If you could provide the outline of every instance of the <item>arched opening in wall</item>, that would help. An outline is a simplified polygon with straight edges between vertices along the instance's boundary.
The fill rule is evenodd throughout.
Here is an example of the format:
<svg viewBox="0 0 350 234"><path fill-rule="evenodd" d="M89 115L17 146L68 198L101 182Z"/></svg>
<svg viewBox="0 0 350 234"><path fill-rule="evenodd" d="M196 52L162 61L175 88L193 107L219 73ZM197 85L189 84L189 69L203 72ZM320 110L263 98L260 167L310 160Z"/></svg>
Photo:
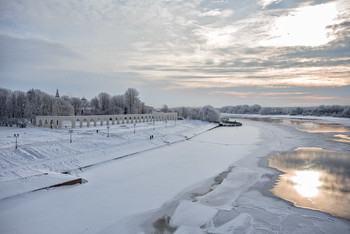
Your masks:
<svg viewBox="0 0 350 234"><path fill-rule="evenodd" d="M54 126L54 120L51 119L50 122L50 126L48 127L53 128Z"/></svg>
<svg viewBox="0 0 350 234"><path fill-rule="evenodd" d="M83 126L86 127L88 126L88 121L85 117L82 122L83 122Z"/></svg>
<svg viewBox="0 0 350 234"><path fill-rule="evenodd" d="M96 126L102 125L101 124L101 120L102 119L98 118L96 120Z"/></svg>
<svg viewBox="0 0 350 234"><path fill-rule="evenodd" d="M75 122L75 126L76 128L81 127L83 126L81 124L83 123L79 120L81 119L76 119Z"/></svg>
<svg viewBox="0 0 350 234"><path fill-rule="evenodd" d="M63 120L62 123L62 128L71 128L72 126L72 121L68 120Z"/></svg>
<svg viewBox="0 0 350 234"><path fill-rule="evenodd" d="M42 120L40 119L38 123L38 127L42 127Z"/></svg>
<svg viewBox="0 0 350 234"><path fill-rule="evenodd" d="M89 121L90 125L90 127L93 127L95 123L94 119L92 117Z"/></svg>

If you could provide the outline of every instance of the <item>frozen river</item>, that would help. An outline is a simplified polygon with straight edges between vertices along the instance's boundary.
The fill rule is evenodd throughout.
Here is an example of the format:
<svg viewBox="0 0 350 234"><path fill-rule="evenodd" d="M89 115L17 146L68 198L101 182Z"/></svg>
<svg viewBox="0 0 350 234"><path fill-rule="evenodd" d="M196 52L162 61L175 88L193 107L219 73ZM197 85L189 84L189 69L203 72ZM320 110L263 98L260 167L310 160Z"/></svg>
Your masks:
<svg viewBox="0 0 350 234"><path fill-rule="evenodd" d="M325 213L296 207L285 201L275 197L268 191L279 174L276 170L268 167L268 157L280 152L292 150L297 147L323 147L329 150L345 151L349 149L349 143L330 140L327 135L302 131L290 126L260 121L244 120L241 128L217 128L186 141L173 144L95 166L82 171L74 172L89 182L81 185L63 187L21 195L0 201L0 233L153 233L157 232L196 233L291 233L295 232L324 233L348 233L350 229L350 222ZM96 151L96 157L104 152Z"/></svg>
<svg viewBox="0 0 350 234"><path fill-rule="evenodd" d="M292 202L297 206L320 210L346 219L350 221L350 157L349 153L327 150L319 148L299 148L295 150L279 153L269 158L269 166L276 168L284 173L279 178L278 182L271 192L275 195Z"/></svg>

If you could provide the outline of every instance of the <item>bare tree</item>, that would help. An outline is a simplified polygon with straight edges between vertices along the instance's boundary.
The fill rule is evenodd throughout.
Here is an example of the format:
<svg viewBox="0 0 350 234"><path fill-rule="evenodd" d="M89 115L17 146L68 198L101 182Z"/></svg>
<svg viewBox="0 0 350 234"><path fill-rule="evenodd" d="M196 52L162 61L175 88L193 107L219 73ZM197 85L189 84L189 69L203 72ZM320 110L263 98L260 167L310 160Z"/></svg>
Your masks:
<svg viewBox="0 0 350 234"><path fill-rule="evenodd" d="M124 112L125 103L124 102L124 96L122 95L118 95L110 98L109 108L109 112L113 114L123 114Z"/></svg>
<svg viewBox="0 0 350 234"><path fill-rule="evenodd" d="M91 107L93 112L93 114L100 114L99 103L99 101L97 97L94 97L90 102Z"/></svg>
<svg viewBox="0 0 350 234"><path fill-rule="evenodd" d="M132 88L128 88L124 94L125 101L128 113L130 114L134 114L139 112L139 103L140 101L138 97L139 93L136 89Z"/></svg>
<svg viewBox="0 0 350 234"><path fill-rule="evenodd" d="M72 106L73 106L74 110L74 115L78 115L79 114L79 110L80 110L82 106L82 102L80 98L74 97L70 98L69 97L69 101Z"/></svg>
<svg viewBox="0 0 350 234"><path fill-rule="evenodd" d="M169 112L169 109L167 105L165 104L164 104L161 109L161 111L165 113Z"/></svg>
<svg viewBox="0 0 350 234"><path fill-rule="evenodd" d="M103 92L98 95L99 106L99 110L100 109L102 114L108 114L110 98L110 95L104 92Z"/></svg>
<svg viewBox="0 0 350 234"><path fill-rule="evenodd" d="M70 102L61 98L59 98L53 97L53 113L51 114L58 116L66 116L73 115L74 113L74 109Z"/></svg>
<svg viewBox="0 0 350 234"><path fill-rule="evenodd" d="M6 89L2 88L0 88L0 118L3 119L7 117L8 116L7 109L7 100L10 95L11 91L11 90Z"/></svg>

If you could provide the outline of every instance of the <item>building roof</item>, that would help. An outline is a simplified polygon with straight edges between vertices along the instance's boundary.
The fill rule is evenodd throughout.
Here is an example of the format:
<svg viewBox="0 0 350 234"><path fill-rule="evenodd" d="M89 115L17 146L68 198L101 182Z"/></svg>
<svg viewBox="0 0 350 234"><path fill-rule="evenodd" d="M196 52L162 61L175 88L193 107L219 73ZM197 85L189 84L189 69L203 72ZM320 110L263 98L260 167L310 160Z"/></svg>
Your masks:
<svg viewBox="0 0 350 234"><path fill-rule="evenodd" d="M58 90L59 89L56 89L56 93L55 97L58 98L60 97Z"/></svg>

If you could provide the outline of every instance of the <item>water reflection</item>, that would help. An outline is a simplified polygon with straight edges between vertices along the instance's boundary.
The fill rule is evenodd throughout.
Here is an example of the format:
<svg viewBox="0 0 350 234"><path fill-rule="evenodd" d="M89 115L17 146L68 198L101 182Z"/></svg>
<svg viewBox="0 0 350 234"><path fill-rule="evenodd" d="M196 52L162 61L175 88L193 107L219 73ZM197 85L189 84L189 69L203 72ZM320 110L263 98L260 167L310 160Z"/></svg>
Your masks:
<svg viewBox="0 0 350 234"><path fill-rule="evenodd" d="M319 187L323 184L320 180L322 173L321 173L317 171L295 171L295 175L291 177L291 179L294 184L293 188L303 197L309 197L307 198L316 197L319 193Z"/></svg>
<svg viewBox="0 0 350 234"><path fill-rule="evenodd" d="M298 148L297 150L279 153L269 158L269 166L276 168L281 171L286 172L280 176L278 182L272 190L273 194L284 199L292 202L297 206L320 210L350 220L350 154L347 153L325 150L318 148Z"/></svg>
<svg viewBox="0 0 350 234"><path fill-rule="evenodd" d="M343 134L338 134L334 135L334 137L338 138L333 140L340 142L349 143L350 143L350 136Z"/></svg>
<svg viewBox="0 0 350 234"><path fill-rule="evenodd" d="M350 143L350 136L345 134L338 134L341 133L345 133L350 134L350 127L329 123L319 122L315 122L311 119L306 119L296 118L286 119L266 117L256 117L242 116L237 118L239 118L272 123L295 126L298 130L307 132L312 133L323 133L332 136L332 140L334 141L346 143Z"/></svg>
<svg viewBox="0 0 350 234"><path fill-rule="evenodd" d="M302 131L304 131L312 133L342 133L349 132L350 130L350 128L348 127L338 125L329 123L313 122L293 121L289 121L294 125L298 125L298 129Z"/></svg>

